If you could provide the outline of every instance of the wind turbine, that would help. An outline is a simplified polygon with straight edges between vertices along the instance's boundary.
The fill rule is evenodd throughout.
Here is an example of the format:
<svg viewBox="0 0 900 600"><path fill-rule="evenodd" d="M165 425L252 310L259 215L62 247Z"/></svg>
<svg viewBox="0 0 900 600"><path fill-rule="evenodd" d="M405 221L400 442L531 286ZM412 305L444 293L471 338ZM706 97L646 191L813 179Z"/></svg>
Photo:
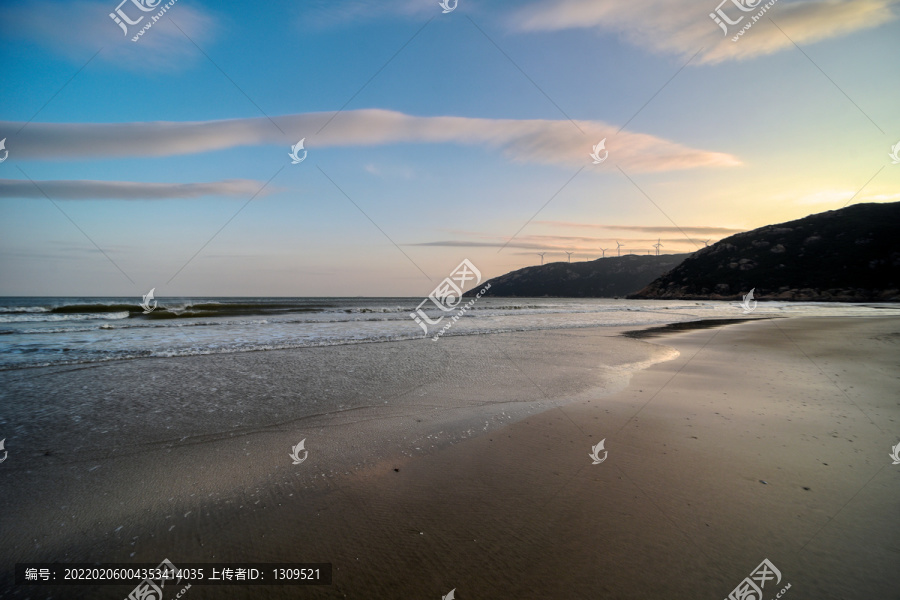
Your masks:
<svg viewBox="0 0 900 600"><path fill-rule="evenodd" d="M600 248L603 254L602 253L602 258L605 258L605 251L608 249Z"/></svg>
<svg viewBox="0 0 900 600"><path fill-rule="evenodd" d="M653 245L656 250L656 255L658 258L659 254L659 248L663 246L660 242L662 241L658 238L658 243Z"/></svg>
<svg viewBox="0 0 900 600"><path fill-rule="evenodd" d="M538 254L541 258L541 265L545 264L544 263L544 255L547 253L545 252L541 253L538 253Z"/></svg>
<svg viewBox="0 0 900 600"><path fill-rule="evenodd" d="M705 245L705 247L708 247L711 240L709 239L707 240L702 240L702 241Z"/></svg>
<svg viewBox="0 0 900 600"><path fill-rule="evenodd" d="M571 263L571 255L575 253L573 252L566 251L566 253L568 256L568 262Z"/></svg>
<svg viewBox="0 0 900 600"><path fill-rule="evenodd" d="M617 241L616 240L617 248L617 256L621 256L620 252L620 248L624 246L625 245L621 244Z"/></svg>

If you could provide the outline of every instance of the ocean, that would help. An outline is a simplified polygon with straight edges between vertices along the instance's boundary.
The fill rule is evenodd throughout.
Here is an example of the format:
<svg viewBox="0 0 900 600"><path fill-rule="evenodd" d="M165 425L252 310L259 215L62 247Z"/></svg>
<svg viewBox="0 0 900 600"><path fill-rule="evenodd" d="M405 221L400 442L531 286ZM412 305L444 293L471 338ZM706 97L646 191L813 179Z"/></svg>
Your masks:
<svg viewBox="0 0 900 600"><path fill-rule="evenodd" d="M428 327L428 335L410 316L423 300L419 298L216 298L212 297L158 298L155 310L145 314L139 299L131 297L0 297L0 370L121 360L227 353L430 338L434 336L458 311L444 313L433 307L426 311L432 322L444 317L440 323ZM707 319L784 316L849 316L900 315L900 307L889 304L865 304L762 302L746 316L738 303L709 301L648 301L611 299L499 298L485 297L479 300L442 335L453 336L503 332L606 326L649 326Z"/></svg>

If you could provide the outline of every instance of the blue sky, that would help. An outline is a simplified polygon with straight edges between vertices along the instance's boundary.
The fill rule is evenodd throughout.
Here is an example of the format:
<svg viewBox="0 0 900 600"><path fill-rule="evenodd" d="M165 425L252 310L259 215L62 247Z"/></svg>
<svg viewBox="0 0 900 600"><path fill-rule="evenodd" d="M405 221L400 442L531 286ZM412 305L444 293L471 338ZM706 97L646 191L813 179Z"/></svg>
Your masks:
<svg viewBox="0 0 900 600"><path fill-rule="evenodd" d="M436 0L266 2L264 10L244 2L179 0L134 43L109 17L118 1L6 3L0 10L3 93L0 97L0 136L9 155L0 168L0 295L140 295L155 286L157 297L195 295L425 295L465 257L489 277L539 262L538 251L553 259L592 260L619 241L624 251L644 254L660 238L665 252L687 252L736 232L861 202L900 200L900 168L887 155L900 140L900 32L898 3L882 0L778 1L734 43L709 17L718 4L685 0L639 0L626 4L594 0L460 1L455 10L444 15ZM729 0L718 8L742 26L764 6L755 0ZM120 9L141 28L166 3L127 0ZM288 152L304 137L307 159L292 165ZM608 159L594 165L589 152L604 138Z"/></svg>

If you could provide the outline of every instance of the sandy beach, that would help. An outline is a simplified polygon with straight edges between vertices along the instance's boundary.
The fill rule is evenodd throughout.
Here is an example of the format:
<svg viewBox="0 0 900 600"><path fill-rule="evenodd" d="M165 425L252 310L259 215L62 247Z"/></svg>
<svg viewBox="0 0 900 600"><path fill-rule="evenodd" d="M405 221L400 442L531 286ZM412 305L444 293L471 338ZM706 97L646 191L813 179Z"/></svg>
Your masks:
<svg viewBox="0 0 900 600"><path fill-rule="evenodd" d="M187 598L439 598L455 588L456 598L724 598L766 558L781 571L782 581L765 586L764 598L773 598L789 582L786 598L899 598L900 470L887 455L900 440L899 318L764 318L709 328L626 337L621 327L497 334L405 342L110 363L83 368L59 367L1 373L6 399L29 398L30 406L5 409L4 421L22 424L6 445L13 458L0 468L4 598L122 598L131 588L9 587L12 564L29 561L101 562L332 562L334 585L318 587L191 587ZM304 438L309 460L293 466L288 452ZM606 461L592 465L591 447L605 439Z"/></svg>
<svg viewBox="0 0 900 600"><path fill-rule="evenodd" d="M891 62L900 41L900 0L754 0L603 2L599 0L319 0L257 4L200 0L0 1L0 46L6 53L0 124L0 600L900 600L900 78Z"/></svg>

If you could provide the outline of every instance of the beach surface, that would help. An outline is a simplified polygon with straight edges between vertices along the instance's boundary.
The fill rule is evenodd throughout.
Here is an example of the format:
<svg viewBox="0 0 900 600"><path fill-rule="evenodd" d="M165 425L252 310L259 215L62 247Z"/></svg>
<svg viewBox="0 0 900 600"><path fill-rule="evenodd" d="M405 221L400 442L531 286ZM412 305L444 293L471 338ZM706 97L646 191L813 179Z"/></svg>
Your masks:
<svg viewBox="0 0 900 600"><path fill-rule="evenodd" d="M900 318L863 318L776 318L629 338L614 327L506 333L333 347L117 362L78 367L53 367L0 373L8 461L0 465L4 598L124 598L131 587L11 587L8 575L14 563L36 561L87 562L331 562L334 568L331 587L193 586L184 598L439 598L455 589L455 598L724 598L766 558L780 570L781 581L766 583L763 597L806 598L900 598L900 469L888 455L900 436ZM309 458L292 465L291 449L303 439ZM588 454L602 439L608 456L597 465Z"/></svg>

